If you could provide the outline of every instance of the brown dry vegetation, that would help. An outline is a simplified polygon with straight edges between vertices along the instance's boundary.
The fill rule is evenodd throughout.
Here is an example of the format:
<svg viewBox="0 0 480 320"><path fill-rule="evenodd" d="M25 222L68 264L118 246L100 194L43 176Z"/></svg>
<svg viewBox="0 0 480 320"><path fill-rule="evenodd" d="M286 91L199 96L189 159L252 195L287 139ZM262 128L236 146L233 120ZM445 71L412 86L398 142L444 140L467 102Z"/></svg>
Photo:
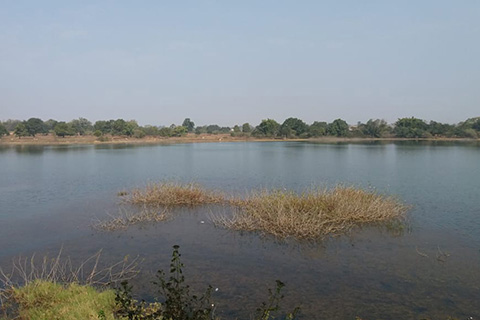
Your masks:
<svg viewBox="0 0 480 320"><path fill-rule="evenodd" d="M185 136L177 137L148 136L141 138L137 138L125 136L116 136L106 135L101 137L97 137L93 135L82 135L59 137L52 134L44 135L38 135L34 137L17 137L12 134L9 136L0 137L0 145L64 145L87 144L159 144L182 143L226 142L243 141L255 141L274 140L272 139L259 139L252 137L233 137L229 134L201 134L199 135L190 133Z"/></svg>
<svg viewBox="0 0 480 320"><path fill-rule="evenodd" d="M406 212L409 208L394 197L382 195L375 192L353 187L337 186L331 189L321 188L311 188L300 194L291 191L281 190L267 191L269 190L254 191L244 198L228 198L222 193L209 190L195 183L161 182L148 184L145 188L132 190L124 200L130 204L143 206L143 210L136 213L122 213L108 221L99 221L93 227L105 230L121 229L140 222L153 222L167 220L170 216L170 207L187 206L194 206L210 204L224 204L233 207L233 216L228 214L228 210L223 214L212 215L211 219L215 225L235 230L254 231L275 236L282 239L289 237L299 239L318 240L330 235L338 235L347 233L355 227L360 227L364 225L381 225L394 226L401 230L405 225Z"/></svg>
<svg viewBox="0 0 480 320"><path fill-rule="evenodd" d="M338 186L330 190L318 188L311 189L300 194L289 191L259 191L251 193L248 197L242 200L234 200L233 203L236 209L232 219L225 215L213 216L212 219L216 225L235 230L254 231L272 235L282 239L289 237L312 240L321 239L328 235L337 235L346 233L355 227L368 224L391 223L403 225L408 207L394 198L352 187Z"/></svg>
<svg viewBox="0 0 480 320"><path fill-rule="evenodd" d="M224 201L224 197L221 193L208 190L195 183L184 184L175 182L161 182L148 184L144 189L134 189L126 200L127 202L138 205L161 206L194 206L198 205L220 203Z"/></svg>
<svg viewBox="0 0 480 320"><path fill-rule="evenodd" d="M157 222L164 221L169 219L170 215L166 209L154 208L144 208L139 211L132 211L124 210L115 215L110 215L110 219L106 220L98 220L93 223L92 227L99 230L112 231L121 229L125 229L131 225L148 222Z"/></svg>

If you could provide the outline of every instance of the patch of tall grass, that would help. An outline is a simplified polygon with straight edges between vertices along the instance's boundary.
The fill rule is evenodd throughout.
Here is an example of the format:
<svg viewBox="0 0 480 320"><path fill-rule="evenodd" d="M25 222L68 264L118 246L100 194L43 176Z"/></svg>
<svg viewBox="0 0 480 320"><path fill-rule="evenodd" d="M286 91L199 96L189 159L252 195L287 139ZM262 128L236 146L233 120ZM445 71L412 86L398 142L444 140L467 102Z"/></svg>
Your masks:
<svg viewBox="0 0 480 320"><path fill-rule="evenodd" d="M167 220L171 217L167 209L155 207L151 208L144 207L140 210L121 210L116 214L109 215L111 218L104 220L96 220L92 225L93 228L98 230L109 231L124 229L131 225L149 222L159 222Z"/></svg>
<svg viewBox="0 0 480 320"><path fill-rule="evenodd" d="M74 264L69 257L63 258L61 248L59 252L53 259L45 255L41 258L34 255L30 257L17 257L12 261L11 268L7 269L0 268L0 311L6 319L100 319L95 312L109 311L114 304L114 292L104 294L94 288L103 287L131 279L139 273L139 257L130 259L126 257L120 261L106 266L101 262L101 250L78 264ZM83 315L91 315L91 311L95 313L93 317ZM103 309L106 304L110 309Z"/></svg>
<svg viewBox="0 0 480 320"><path fill-rule="evenodd" d="M291 191L279 190L270 191L264 190L251 192L245 199L234 199L232 203L236 209L232 218L224 214L213 216L212 220L216 225L235 230L254 231L275 236L281 239L292 237L299 239L315 240L324 238L329 235L338 235L347 233L355 227L366 225L386 223L390 225L394 222L403 225L408 207L395 198L353 187L337 186L332 189L318 188L312 188L299 194Z"/></svg>
<svg viewBox="0 0 480 320"><path fill-rule="evenodd" d="M71 283L63 285L61 284L43 280L36 280L25 286L12 288L9 302L16 306L16 312L15 319L28 319L32 320L55 319L69 320L88 319L96 319L113 320L116 307L115 296L115 291L111 289L103 291L99 291L90 286Z"/></svg>
<svg viewBox="0 0 480 320"><path fill-rule="evenodd" d="M224 201L223 195L218 192L208 190L195 183L190 183L184 184L177 182L160 182L158 183L150 183L143 189L138 188L131 191L130 196L125 200L128 202L134 204L166 206L194 206L208 204L220 203Z"/></svg>

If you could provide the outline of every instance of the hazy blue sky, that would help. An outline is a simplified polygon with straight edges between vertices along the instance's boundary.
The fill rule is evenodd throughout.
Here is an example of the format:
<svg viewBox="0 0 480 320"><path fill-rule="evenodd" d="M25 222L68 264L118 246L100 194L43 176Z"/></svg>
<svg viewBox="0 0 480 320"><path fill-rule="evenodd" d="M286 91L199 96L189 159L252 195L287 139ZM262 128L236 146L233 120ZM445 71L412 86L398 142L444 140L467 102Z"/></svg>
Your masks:
<svg viewBox="0 0 480 320"><path fill-rule="evenodd" d="M267 116L281 122L291 115L309 122L344 118L348 123L364 122L371 118L383 118L392 123L399 117L412 116L452 123L480 115L480 0L424 1L357 1L246 0L148 1L43 1L0 0L0 120L35 117L69 120L83 116L91 120L118 118L136 119L142 124L179 124L188 116L198 125L213 123L228 125L246 122L257 124Z"/></svg>

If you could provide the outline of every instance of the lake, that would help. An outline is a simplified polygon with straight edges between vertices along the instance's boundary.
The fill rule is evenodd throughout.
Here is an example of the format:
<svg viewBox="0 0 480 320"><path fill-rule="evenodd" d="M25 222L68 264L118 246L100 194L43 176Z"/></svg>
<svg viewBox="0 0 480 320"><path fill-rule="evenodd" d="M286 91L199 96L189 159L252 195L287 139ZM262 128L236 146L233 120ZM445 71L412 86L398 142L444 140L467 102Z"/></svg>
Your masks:
<svg viewBox="0 0 480 320"><path fill-rule="evenodd" d="M445 319L450 316L462 319L480 317L480 142L386 142L325 144L308 142L253 142L149 145L0 146L0 266L7 266L13 257L46 254L55 255L61 249L78 262L102 248L105 263L137 256L143 259L141 275L131 283L143 297L150 299L155 291L148 284L157 268L168 269L173 244L180 245L186 277L195 289L207 288L208 283L219 290L212 295L223 319L247 318L267 297L268 288L274 288L276 278L286 283L284 304L286 308L302 307L302 319L353 319L357 316L366 319ZM312 186L353 185L396 196L409 205L409 228L401 235L373 227L355 231L348 235L329 239L322 243L301 243L292 239L280 242L257 234L232 232L215 227L209 219L210 213L225 209L214 207L175 210L174 218L164 223L132 226L125 230L101 233L91 227L93 221L118 212L122 206L117 192L143 186L147 183L167 180L194 182L232 194L242 194L256 188L285 188L300 191Z"/></svg>

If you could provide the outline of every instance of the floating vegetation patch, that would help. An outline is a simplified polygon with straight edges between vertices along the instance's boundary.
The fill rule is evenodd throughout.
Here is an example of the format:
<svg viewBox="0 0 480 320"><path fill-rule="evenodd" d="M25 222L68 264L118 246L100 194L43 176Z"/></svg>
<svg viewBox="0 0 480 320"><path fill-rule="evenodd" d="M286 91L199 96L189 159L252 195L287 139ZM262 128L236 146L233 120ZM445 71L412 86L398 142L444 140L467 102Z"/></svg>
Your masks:
<svg viewBox="0 0 480 320"><path fill-rule="evenodd" d="M98 229L107 230L124 229L130 225L143 222L154 222L163 221L171 217L171 207L193 206L213 204L223 204L229 206L233 211L227 210L218 214L210 214L214 225L234 230L259 232L265 234L269 234L281 239L292 237L296 239L319 240L328 236L346 234L354 228L366 225L380 225L397 233L403 231L406 225L407 206L394 197L380 194L376 192L354 187L339 185L331 189L315 187L301 193L285 190L261 190L253 191L245 197L226 197L224 193L210 190L194 183L183 184L178 182L160 182L148 184L145 188L124 192L124 202L135 205L140 205L144 208L137 212L123 212L107 221L99 221L93 226Z"/></svg>
<svg viewBox="0 0 480 320"><path fill-rule="evenodd" d="M338 186L332 189L316 188L310 189L300 194L291 191L279 190L270 191L266 190L252 192L244 199L234 199L231 204L235 207L233 217L225 214L212 216L212 220L216 225L234 230L253 231L271 235L283 239L290 237L298 239L316 240L321 239L329 235L338 235L348 233L352 228L365 225L384 224L404 226L408 207L393 197L352 187Z"/></svg>
<svg viewBox="0 0 480 320"><path fill-rule="evenodd" d="M108 231L112 231L122 229L126 229L128 226L142 223L151 222L157 222L164 221L170 218L170 214L166 208L149 208L145 207L140 210L120 210L116 215L110 215L110 218L106 220L98 220L93 223L93 228L100 230Z"/></svg>
<svg viewBox="0 0 480 320"><path fill-rule="evenodd" d="M162 206L195 206L199 205L220 203L224 202L224 197L221 193L205 189L201 186L195 183L190 183L184 184L177 182L161 182L148 184L145 188L132 190L126 201L130 203L135 204Z"/></svg>

